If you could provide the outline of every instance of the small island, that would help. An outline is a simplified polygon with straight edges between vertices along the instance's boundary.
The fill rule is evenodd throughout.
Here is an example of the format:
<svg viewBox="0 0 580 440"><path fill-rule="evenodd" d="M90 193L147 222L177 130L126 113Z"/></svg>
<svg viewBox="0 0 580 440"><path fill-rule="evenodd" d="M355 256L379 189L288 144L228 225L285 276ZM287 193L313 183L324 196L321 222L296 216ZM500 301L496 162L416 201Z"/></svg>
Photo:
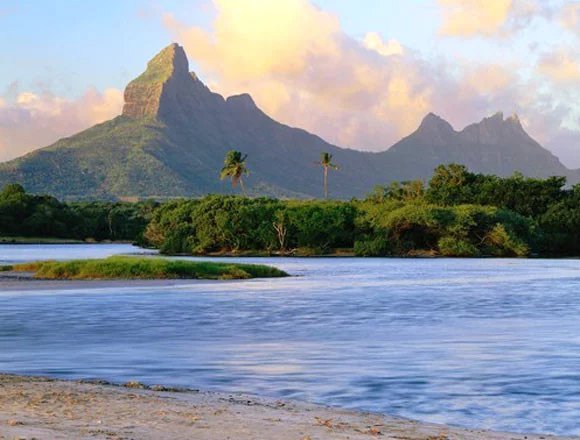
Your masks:
<svg viewBox="0 0 580 440"><path fill-rule="evenodd" d="M18 274L27 274L32 278L50 280L141 280L184 279L225 280L261 278L287 277L287 273L274 267L262 265L212 262L214 261L191 261L162 258L118 256L108 258L65 261L43 261L21 264L1 266L0 271Z"/></svg>

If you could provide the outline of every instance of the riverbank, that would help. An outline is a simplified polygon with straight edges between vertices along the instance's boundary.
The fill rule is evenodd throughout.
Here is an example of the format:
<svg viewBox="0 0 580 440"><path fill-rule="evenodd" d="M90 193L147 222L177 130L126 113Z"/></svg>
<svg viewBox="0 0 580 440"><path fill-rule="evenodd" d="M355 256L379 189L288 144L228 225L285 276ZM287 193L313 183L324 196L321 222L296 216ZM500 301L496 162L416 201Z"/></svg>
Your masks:
<svg viewBox="0 0 580 440"><path fill-rule="evenodd" d="M455 428L412 421L382 415L332 408L304 403L275 400L243 395L174 390L160 386L144 387L137 383L115 386L110 384L55 380L47 378L0 375L0 439L26 438L49 439L113 439L168 440L191 439L208 440L225 439L248 440L270 439L283 440L367 440L373 438L408 440L511 440L570 439L579 437L558 437L546 435L510 434Z"/></svg>
<svg viewBox="0 0 580 440"><path fill-rule="evenodd" d="M84 244L122 244L131 243L131 241L108 241L96 242L93 240L83 240L62 238L46 237L34 237L0 236L0 244L18 244L27 245L50 244L61 245Z"/></svg>

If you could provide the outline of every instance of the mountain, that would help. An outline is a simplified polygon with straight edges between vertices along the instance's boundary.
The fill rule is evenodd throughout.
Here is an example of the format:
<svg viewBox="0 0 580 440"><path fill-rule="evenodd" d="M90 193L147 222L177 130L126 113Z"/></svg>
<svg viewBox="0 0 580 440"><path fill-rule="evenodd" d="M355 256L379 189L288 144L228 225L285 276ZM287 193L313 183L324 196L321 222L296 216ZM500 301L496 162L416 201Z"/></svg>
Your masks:
<svg viewBox="0 0 580 440"><path fill-rule="evenodd" d="M376 185L394 180L427 179L438 164L454 162L463 163L474 171L506 175L519 171L531 176L565 175L577 182L579 173L568 170L552 155L526 134L516 117L504 119L500 113L457 132L444 120L432 114L427 115L417 130L385 152L371 153L337 147L310 133L276 122L258 108L250 95L244 94L225 98L207 88L189 68L187 57L181 45L173 44L164 49L149 62L144 73L127 85L124 96L125 102L122 115L44 148L0 165L0 185L19 181L29 192L50 193L65 199L124 198L195 196L215 192L232 192L229 183L220 181L218 176L226 151L236 149L246 153L251 174L246 181L251 193L287 197L319 197L322 193L322 170L315 163L323 151L329 152L340 168L330 176L331 195L343 198L365 195Z"/></svg>
<svg viewBox="0 0 580 440"><path fill-rule="evenodd" d="M396 163L404 175L429 176L436 165L453 162L465 165L472 171L503 176L510 176L516 171L531 177L567 176L571 183L579 181L580 171L567 169L552 153L545 149L525 132L517 115L505 118L501 112L470 125L458 132L446 121L431 113L425 117L417 130L391 147L387 153L392 163Z"/></svg>

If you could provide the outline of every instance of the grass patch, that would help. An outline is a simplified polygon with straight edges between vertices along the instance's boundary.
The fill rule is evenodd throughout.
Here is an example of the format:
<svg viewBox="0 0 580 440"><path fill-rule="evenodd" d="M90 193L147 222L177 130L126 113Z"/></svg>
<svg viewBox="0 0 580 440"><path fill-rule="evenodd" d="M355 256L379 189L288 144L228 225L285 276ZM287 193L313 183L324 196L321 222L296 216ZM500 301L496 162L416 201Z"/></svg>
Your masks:
<svg viewBox="0 0 580 440"><path fill-rule="evenodd" d="M264 265L226 263L205 261L198 262L157 258L125 257L116 256L103 259L75 260L62 262L52 261L45 261L13 265L12 270L22 272L34 272L35 278L50 279L190 279L239 279L284 277L289 275L276 268Z"/></svg>

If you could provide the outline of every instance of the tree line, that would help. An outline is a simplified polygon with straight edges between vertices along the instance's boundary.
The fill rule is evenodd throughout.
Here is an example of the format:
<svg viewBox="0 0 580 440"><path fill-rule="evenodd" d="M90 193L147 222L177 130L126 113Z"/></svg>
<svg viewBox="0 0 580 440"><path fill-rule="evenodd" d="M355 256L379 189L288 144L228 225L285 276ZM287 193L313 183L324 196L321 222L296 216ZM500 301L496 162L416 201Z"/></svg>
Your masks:
<svg viewBox="0 0 580 440"><path fill-rule="evenodd" d="M435 255L467 257L482 256L580 256L580 186L566 187L564 178L556 177L545 179L528 178L518 173L506 178L469 172L464 166L452 164L438 167L427 184L420 181L400 182L378 187L365 198L346 201L324 200L281 200L263 197L253 198L229 195L211 195L198 199L179 199L161 203L149 201L134 203L119 202L63 203L49 196L28 195L19 185L9 185L0 194L0 235L40 236L103 240L131 240L157 248L167 254L204 254L213 253L299 255L320 255L346 252L361 256ZM231 174L243 176L246 168L238 169Z"/></svg>
<svg viewBox="0 0 580 440"><path fill-rule="evenodd" d="M0 192L0 237L40 237L103 241L139 241L158 204L154 201L147 201L134 203L122 202L80 202L64 203L51 196L27 194L22 186L18 184L11 184L4 187Z"/></svg>

